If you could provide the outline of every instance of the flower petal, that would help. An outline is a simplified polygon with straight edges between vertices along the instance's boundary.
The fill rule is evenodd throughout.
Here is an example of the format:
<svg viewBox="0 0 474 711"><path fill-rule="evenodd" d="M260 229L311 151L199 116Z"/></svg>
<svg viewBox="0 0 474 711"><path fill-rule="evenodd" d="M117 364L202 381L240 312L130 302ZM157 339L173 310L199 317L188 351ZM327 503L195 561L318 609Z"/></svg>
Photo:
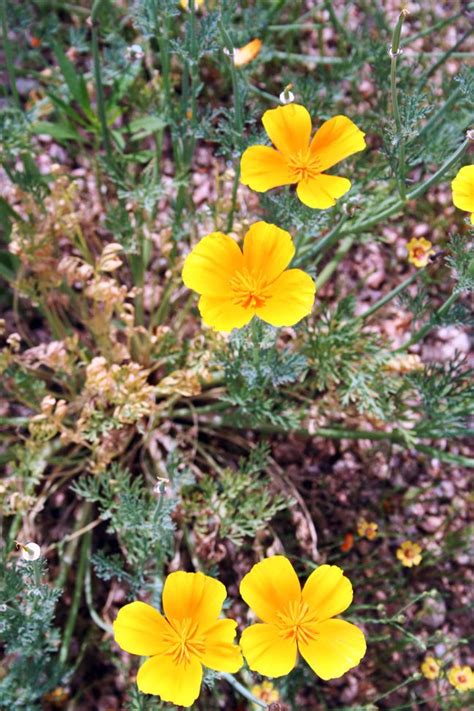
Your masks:
<svg viewBox="0 0 474 711"><path fill-rule="evenodd" d="M342 569L334 565L321 565L309 576L302 590L302 599L314 610L317 615L318 622L322 621L335 616L347 609L352 602L353 594L352 584L348 578L344 576Z"/></svg>
<svg viewBox="0 0 474 711"><path fill-rule="evenodd" d="M241 268L243 263L243 257L239 246L231 237L219 232L206 235L193 249L184 262L182 276L184 283L187 287L200 294L225 296L228 292L229 282L235 271Z"/></svg>
<svg viewBox="0 0 474 711"><path fill-rule="evenodd" d="M294 103L290 104L266 111L263 116L262 122L267 133L275 147L285 155L290 156L308 150L311 132L312 128L310 115L305 107Z"/></svg>
<svg viewBox="0 0 474 711"><path fill-rule="evenodd" d="M260 275L266 284L271 283L280 275L289 264L295 253L295 248L290 233L272 224L261 221L253 224L245 235L243 248L244 266L255 276Z"/></svg>
<svg viewBox="0 0 474 711"><path fill-rule="evenodd" d="M257 308L256 313L258 317L276 327L285 326L292 326L310 313L313 307L316 289L313 279L304 271L297 269L291 269L283 272L266 290L264 295L268 295L263 306Z"/></svg>
<svg viewBox="0 0 474 711"><path fill-rule="evenodd" d="M205 324L218 331L230 332L235 328L241 328L249 322L255 314L255 310L251 308L245 308L239 304L235 304L231 299L222 297L208 296L201 296L198 304L199 310L202 318Z"/></svg>
<svg viewBox="0 0 474 711"><path fill-rule="evenodd" d="M240 594L244 600L259 618L268 623L275 623L279 620L278 613L285 609L293 601L299 601L301 597L301 589L299 581L294 569L289 560L283 556L272 556L254 565L250 571L245 575L240 584Z"/></svg>
<svg viewBox="0 0 474 711"><path fill-rule="evenodd" d="M317 156L319 160L318 168L322 172L333 166L349 156L366 148L365 135L350 119L342 115L337 115L322 124L312 139L310 148L311 154Z"/></svg>
<svg viewBox="0 0 474 711"><path fill-rule="evenodd" d="M201 662L207 667L217 671L233 673L237 672L241 667L243 663L241 652L238 646L232 643L235 637L237 624L234 620L229 619L220 619L205 631L205 650L201 657Z"/></svg>
<svg viewBox="0 0 474 711"><path fill-rule="evenodd" d="M241 160L241 182L256 191L263 192L279 186L295 183L294 173L290 171L287 161L284 156L273 148L266 146L251 146L244 151Z"/></svg>
<svg viewBox="0 0 474 711"><path fill-rule="evenodd" d="M140 691L147 694L158 695L164 701L189 708L199 696L202 680L202 666L196 657L191 657L188 662L177 663L172 656L168 655L153 656L145 662L140 668L137 675L137 684Z"/></svg>
<svg viewBox="0 0 474 711"><path fill-rule="evenodd" d="M142 656L151 656L165 651L167 644L164 640L172 631L170 626L163 616L153 607L141 601L135 601L121 608L113 624L114 636L116 642L124 651Z"/></svg>
<svg viewBox="0 0 474 711"><path fill-rule="evenodd" d="M297 194L299 199L306 205L312 208L325 209L335 205L336 199L341 197L351 188L351 183L349 179L343 177L321 174L311 178L304 179L297 184Z"/></svg>
<svg viewBox="0 0 474 711"><path fill-rule="evenodd" d="M188 617L200 625L207 626L218 618L227 594L225 586L219 581L201 573L187 573L180 570L169 575L166 579L163 591L163 609L167 618L180 620Z"/></svg>
<svg viewBox="0 0 474 711"><path fill-rule="evenodd" d="M453 203L457 208L471 212L474 212L474 165L461 167L451 184L453 195Z"/></svg>
<svg viewBox="0 0 474 711"><path fill-rule="evenodd" d="M240 644L244 656L250 669L265 676L276 677L286 675L294 668L297 658L297 647L295 639L282 637L277 627L269 624L257 623L245 629L242 634Z"/></svg>
<svg viewBox="0 0 474 711"><path fill-rule="evenodd" d="M325 680L337 678L341 676L360 662L366 651L366 644L363 632L353 624L339 619L332 619L319 623L309 625L312 633L311 637L304 636L298 642L298 649L302 656L317 675Z"/></svg>

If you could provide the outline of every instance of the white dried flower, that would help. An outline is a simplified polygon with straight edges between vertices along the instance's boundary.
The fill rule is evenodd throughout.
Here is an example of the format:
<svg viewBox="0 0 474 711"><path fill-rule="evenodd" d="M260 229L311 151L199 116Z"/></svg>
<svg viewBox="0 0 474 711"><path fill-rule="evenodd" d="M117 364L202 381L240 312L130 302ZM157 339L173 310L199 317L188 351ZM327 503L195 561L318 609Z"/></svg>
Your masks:
<svg viewBox="0 0 474 711"><path fill-rule="evenodd" d="M284 105L286 105L294 102L295 100L295 96L291 90L290 91L291 85L290 85L284 89L279 96L280 103Z"/></svg>
<svg viewBox="0 0 474 711"><path fill-rule="evenodd" d="M41 555L41 548L37 543L33 542L28 542L26 545L22 544L16 544L20 546L22 559L29 562L38 560Z"/></svg>
<svg viewBox="0 0 474 711"><path fill-rule="evenodd" d="M137 60L141 60L144 56L144 50L139 44L134 44L126 48L125 54L127 59L132 61Z"/></svg>

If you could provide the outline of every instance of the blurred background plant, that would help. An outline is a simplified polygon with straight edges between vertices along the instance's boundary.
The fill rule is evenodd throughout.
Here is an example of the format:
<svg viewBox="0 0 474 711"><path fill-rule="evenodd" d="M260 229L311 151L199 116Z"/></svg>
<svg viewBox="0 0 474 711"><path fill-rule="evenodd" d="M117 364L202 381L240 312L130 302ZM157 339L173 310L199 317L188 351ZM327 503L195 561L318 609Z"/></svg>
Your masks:
<svg viewBox="0 0 474 711"><path fill-rule="evenodd" d="M467 130L473 126L472 3L410 3L408 16L395 3L279 1L232 2L159 0L15 3L1 0L4 78L0 117L1 166L0 323L2 514L0 632L6 648L0 670L1 708L158 709L167 707L135 691L133 662L112 643L111 624L120 605L137 596L159 605L164 571L191 568L219 575L236 601L239 580L257 557L285 551L303 573L325 560L344 567L356 591L353 617L367 632L370 652L362 665L339 681L323 684L303 665L270 689L247 670L229 684L210 674L198 709L251 708L279 699L282 708L469 708L469 692L452 683L451 666L468 664L468 480L473 461L468 446L474 403L467 331L472 325L469 296L473 286L472 228L452 204L448 185L461 165L469 161ZM193 295L184 288L180 275L183 259L199 236L221 229L240 238L255 219L265 219L290 231L298 248L294 264L315 275L318 290L314 315L294 328L278 330L260 323L227 336L202 327ZM258 195L239 185L239 160L245 147L265 140L260 118L289 84L298 102L306 106L317 123L344 112L367 134L368 149L349 163L353 189L329 211L310 210L287 188ZM408 264L406 245L413 236L429 238L436 253L425 268ZM421 562L408 569L395 552L408 539L422 548ZM38 561L24 561L15 542L38 541L43 554ZM420 667L428 653L436 658L440 673L430 680ZM356 535L363 516L375 526L375 536ZM242 623L245 608L234 600L231 611Z"/></svg>

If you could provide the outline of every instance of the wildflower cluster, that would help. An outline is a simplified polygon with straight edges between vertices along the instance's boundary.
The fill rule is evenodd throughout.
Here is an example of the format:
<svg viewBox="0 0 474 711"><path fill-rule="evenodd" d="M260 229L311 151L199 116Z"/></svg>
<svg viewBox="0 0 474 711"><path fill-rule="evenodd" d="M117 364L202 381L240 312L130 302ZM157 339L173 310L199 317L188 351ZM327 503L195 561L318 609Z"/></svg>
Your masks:
<svg viewBox="0 0 474 711"><path fill-rule="evenodd" d="M465 326L473 323L463 295L473 290L474 165L464 165L471 140L473 72L460 66L468 9L414 18L366 3L224 2L209 0L139 0L129 3L0 3L7 83L0 113L0 219L3 228L0 249L0 293L1 461L0 630L6 660L0 665L0 707L32 709L71 704L98 706L97 687L81 677L93 654L126 672L116 648L144 658L131 689L115 690L129 711L160 710L163 703L208 708L207 692L221 676L230 686L215 706L230 708L230 694L242 694L253 708L289 703L301 710L327 694L327 705L425 703L420 673L399 680L411 662L453 708L462 708L474 683L457 616L451 638L446 616L465 614L461 579L448 566L465 565L468 467L474 466L466 442L474 408ZM362 599L349 620L339 618L352 605L352 584L337 564L341 558ZM320 683L341 677L358 666L369 648L374 656L337 687ZM332 536L349 519L356 523L339 543ZM310 574L303 585L285 552ZM443 600L462 600L453 614Z"/></svg>
<svg viewBox="0 0 474 711"><path fill-rule="evenodd" d="M163 700L189 707L199 695L204 666L219 672L237 672L243 664L242 653L251 669L265 676L277 677L286 675L295 667L299 653L318 676L325 680L337 678L359 663L367 650L364 635L358 627L335 617L350 605L352 600L352 585L338 566L322 565L311 574L302 589L291 563L284 556L274 556L256 564L241 581L240 592L243 599L262 621L245 629L242 634L239 648L234 642L237 623L230 619L219 619L220 614L227 592L222 583L201 573L174 572L169 575L163 587L163 615L145 602L132 602L121 609L114 623L114 637L119 646L129 653L150 657L139 669L137 683L141 692L159 695Z"/></svg>

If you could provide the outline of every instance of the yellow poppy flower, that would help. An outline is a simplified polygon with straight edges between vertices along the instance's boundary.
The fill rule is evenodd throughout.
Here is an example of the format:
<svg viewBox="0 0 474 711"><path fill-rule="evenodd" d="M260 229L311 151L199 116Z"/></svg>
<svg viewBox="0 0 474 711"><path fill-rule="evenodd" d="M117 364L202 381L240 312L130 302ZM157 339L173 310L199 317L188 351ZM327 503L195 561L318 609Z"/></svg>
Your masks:
<svg viewBox="0 0 474 711"><path fill-rule="evenodd" d="M407 243L408 261L418 268L424 267L428 264L430 256L434 255L436 251L432 248L432 244L430 241L423 238L413 238Z"/></svg>
<svg viewBox="0 0 474 711"><path fill-rule="evenodd" d="M427 656L422 663L420 668L422 673L424 677L430 680L433 680L439 677L440 667L439 663L435 658L431 656Z"/></svg>
<svg viewBox="0 0 474 711"><path fill-rule="evenodd" d="M449 683L459 691L468 691L474 689L474 674L472 670L469 666L453 666L449 671L447 676Z"/></svg>
<svg viewBox="0 0 474 711"><path fill-rule="evenodd" d="M351 182L347 178L329 175L324 172L347 157L364 149L366 145L363 132L348 118L342 115L338 115L323 123L310 142L312 126L310 114L302 105L291 103L265 112L262 119L264 127L275 148L260 145L247 148L242 155L241 164L241 182L258 192L264 192L278 186L297 184L296 192L300 200L306 205L312 208L325 209L331 206L351 188Z"/></svg>
<svg viewBox="0 0 474 711"><path fill-rule="evenodd" d="M218 331L229 331L245 326L255 315L274 326L292 326L310 313L314 302L315 286L310 276L299 269L286 269L295 254L295 249L290 234L274 225L259 221L251 226L244 239L243 252L230 236L218 232L205 236L194 248L185 260L182 275L185 285L200 295L198 306L204 323Z"/></svg>
<svg viewBox="0 0 474 711"><path fill-rule="evenodd" d="M474 165L461 167L451 184L453 196L453 202L456 207L471 213L471 223L474 224Z"/></svg>
<svg viewBox="0 0 474 711"><path fill-rule="evenodd" d="M357 531L359 536L365 537L369 540L374 540L377 536L378 528L378 524L374 522L369 522L364 518L359 518L357 525Z"/></svg>
<svg viewBox="0 0 474 711"><path fill-rule="evenodd" d="M148 604L138 601L125 605L119 612L113 626L115 640L122 649L132 654L151 657L138 669L137 686L144 693L158 695L165 701L186 707L192 705L199 695L203 672L203 665L213 670L234 673L243 665L239 648L233 642L237 623L229 619L218 619L227 593L222 583L201 573L174 572L168 576L164 586L162 599L164 615Z"/></svg>
<svg viewBox="0 0 474 711"><path fill-rule="evenodd" d="M282 556L274 556L256 564L240 583L240 595L262 621L245 629L239 642L250 669L266 676L277 677L287 674L296 666L298 651L316 674L324 680L337 678L359 663L367 650L364 635L358 627L341 619L332 619L351 605L353 595L352 586L339 567L330 565L322 565L311 574L302 589L294 569L288 559Z"/></svg>
<svg viewBox="0 0 474 711"><path fill-rule="evenodd" d="M422 554L421 556L422 549L419 544L407 540L400 545L396 552L397 557L405 567L410 567L419 565L422 559Z"/></svg>
<svg viewBox="0 0 474 711"><path fill-rule="evenodd" d="M236 67L244 66L252 61L257 57L261 50L262 45L262 41L259 39L255 39L240 48L235 48L233 54L233 62Z"/></svg>

